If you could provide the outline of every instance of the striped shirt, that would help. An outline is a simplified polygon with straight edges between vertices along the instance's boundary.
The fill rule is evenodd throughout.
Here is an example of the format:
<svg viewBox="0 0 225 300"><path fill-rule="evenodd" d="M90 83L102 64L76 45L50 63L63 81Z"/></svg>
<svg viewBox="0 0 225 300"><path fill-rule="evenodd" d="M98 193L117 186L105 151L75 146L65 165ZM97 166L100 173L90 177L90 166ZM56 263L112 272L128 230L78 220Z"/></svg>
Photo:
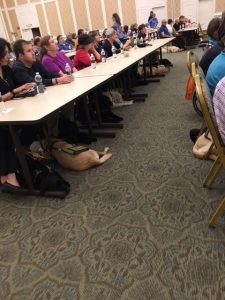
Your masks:
<svg viewBox="0 0 225 300"><path fill-rule="evenodd" d="M218 128L220 134L224 144L225 144L225 77L223 77L218 83L215 90L213 98L213 103L216 120Z"/></svg>

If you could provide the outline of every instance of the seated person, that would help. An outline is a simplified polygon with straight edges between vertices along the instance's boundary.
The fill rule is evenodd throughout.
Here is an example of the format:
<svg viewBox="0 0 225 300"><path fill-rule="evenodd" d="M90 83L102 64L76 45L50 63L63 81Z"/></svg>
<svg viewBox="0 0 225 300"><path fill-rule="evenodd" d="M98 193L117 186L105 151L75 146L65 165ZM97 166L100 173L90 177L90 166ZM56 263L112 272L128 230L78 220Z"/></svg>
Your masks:
<svg viewBox="0 0 225 300"><path fill-rule="evenodd" d="M213 18L209 23L207 28L207 32L209 43L212 45L216 45L220 42L219 37L218 29L219 29L221 23L221 19L219 18Z"/></svg>
<svg viewBox="0 0 225 300"><path fill-rule="evenodd" d="M168 19L167 25L166 26L171 36L174 35L174 30L176 32L174 28L173 27L173 20L172 19Z"/></svg>
<svg viewBox="0 0 225 300"><path fill-rule="evenodd" d="M225 76L225 53L223 50L219 55L218 54L214 60L213 60L208 69L206 76L207 83L208 83L211 94L213 95L215 90L216 86L221 79ZM223 42L225 43L225 36L223 38ZM223 48L225 45L225 44L224 45Z"/></svg>
<svg viewBox="0 0 225 300"><path fill-rule="evenodd" d="M179 19L175 19L175 22L173 26L174 29L177 33L180 29L180 24Z"/></svg>
<svg viewBox="0 0 225 300"><path fill-rule="evenodd" d="M93 30L95 31L91 31L90 30L89 35L93 40L93 45L96 51L100 54L101 54L102 47L101 38L100 34L98 30Z"/></svg>
<svg viewBox="0 0 225 300"><path fill-rule="evenodd" d="M102 46L105 51L106 55L106 57L110 57L113 55L112 51L112 47L115 47L116 51L116 53L120 53L121 46L119 45L117 41L118 37L117 32L116 30L112 28L108 28L105 32L106 38ZM130 45L130 40L127 40L122 46L124 50L128 50L131 46Z"/></svg>
<svg viewBox="0 0 225 300"><path fill-rule="evenodd" d="M170 33L166 25L167 25L167 22L164 18L161 22L161 27L159 29L159 36L162 38L167 38L171 37Z"/></svg>
<svg viewBox="0 0 225 300"><path fill-rule="evenodd" d="M0 128L0 181L1 184L7 184L7 185L15 188L19 186L19 183L16 177L17 163L17 156L15 151L15 147L10 134L8 127L2 125ZM6 40L0 38L0 91L2 95L2 100L7 101L11 100L16 94L30 89L33 85L32 83L28 83L15 87L12 69L9 66L9 61L10 57L9 54L11 50L10 45ZM20 130L20 134L23 135L22 141L28 145L31 143L30 136L32 139L32 134L35 135L34 130L34 126L23 126Z"/></svg>
<svg viewBox="0 0 225 300"><path fill-rule="evenodd" d="M72 50L73 48L74 50L75 44L75 42L72 37L73 36L72 33L68 33L66 36L66 38L65 43L70 45Z"/></svg>
<svg viewBox="0 0 225 300"><path fill-rule="evenodd" d="M25 83L34 83L35 79L36 71L42 76L42 81L45 86L48 86L60 84L66 84L71 83L75 78L71 75L66 75L60 76L59 74L55 74L48 71L46 69L40 61L36 60L32 45L30 42L23 40L17 40L14 44L14 51L17 59L14 63L12 67L16 86L19 86ZM57 116L53 116L51 124L48 118L48 126L49 134L56 136L58 135L58 113ZM74 113L72 108L73 104L69 104L61 110L66 117L68 119L72 122L74 122Z"/></svg>
<svg viewBox="0 0 225 300"><path fill-rule="evenodd" d="M131 24L130 28L131 32L131 34L139 32L138 31L138 24L136 23L132 24Z"/></svg>
<svg viewBox="0 0 225 300"><path fill-rule="evenodd" d="M167 22L164 18L162 21L162 24L159 30L159 34L161 38L168 38L172 36L169 31L167 26ZM179 34L174 31L176 37L177 38L172 41L172 45L177 47L181 49L185 49L184 41L183 40L179 35Z"/></svg>
<svg viewBox="0 0 225 300"><path fill-rule="evenodd" d="M41 61L42 63L48 71L55 74L59 74L60 76L66 73L66 72L65 68L67 63L71 67L72 72L76 70L74 69L71 60L62 52L58 51L57 46L54 40L51 36L47 35L48 36L44 36L41 40Z"/></svg>
<svg viewBox="0 0 225 300"><path fill-rule="evenodd" d="M179 29L185 28L186 23L185 22L186 19L185 16L181 15L179 18Z"/></svg>
<svg viewBox="0 0 225 300"><path fill-rule="evenodd" d="M46 69L40 61L36 60L33 49L32 45L29 41L21 40L17 40L14 44L14 52L16 56L16 60L13 65L13 71L15 79L15 82L17 86L30 82L35 82L35 76L37 71L42 76L43 84L47 86L51 86L52 85L69 83L73 81L73 77L68 75L64 75L61 77L57 74L50 73Z"/></svg>
<svg viewBox="0 0 225 300"><path fill-rule="evenodd" d="M202 69L206 77L208 70L208 69L210 65L219 54L223 51L224 47L225 32L220 34L222 34L222 35L219 39L221 40L215 45L209 48L204 54L201 59L199 63L199 65Z"/></svg>
<svg viewBox="0 0 225 300"><path fill-rule="evenodd" d="M138 38L140 41L141 37L144 41L146 39L147 33L147 28L145 24L141 24L140 26L139 24L138 31Z"/></svg>
<svg viewBox="0 0 225 300"><path fill-rule="evenodd" d="M34 38L34 47L33 45L34 49L35 55L37 58L40 58L40 44L41 38L38 36Z"/></svg>
<svg viewBox="0 0 225 300"><path fill-rule="evenodd" d="M61 51L70 51L72 49L70 44L66 43L63 36L62 35L58 35L57 38L58 46L58 50Z"/></svg>
<svg viewBox="0 0 225 300"><path fill-rule="evenodd" d="M124 35L124 40L130 39L129 38L129 26L128 25L124 25L122 30Z"/></svg>
<svg viewBox="0 0 225 300"><path fill-rule="evenodd" d="M93 45L93 38L92 38L87 34L83 34L78 37L78 48L75 55L73 64L76 69L79 70L80 70L87 67L91 65L90 55L93 54L95 58L96 62L101 62L101 56L96 50Z"/></svg>
<svg viewBox="0 0 225 300"><path fill-rule="evenodd" d="M150 19L148 23L149 23L149 27L152 28L157 28L158 22L158 18L157 20L156 15L157 14L153 13L153 17Z"/></svg>
<svg viewBox="0 0 225 300"><path fill-rule="evenodd" d="M77 38L76 36L75 43L75 50L77 50L78 44L78 37L83 34L84 34L84 29L78 29Z"/></svg>
<svg viewBox="0 0 225 300"><path fill-rule="evenodd" d="M111 57L113 55L112 50L113 45L116 49L116 53L120 53L120 46L116 41L118 37L117 32L116 30L112 28L108 28L105 33L106 37L106 38L103 44L103 49L105 50L106 56L107 57Z"/></svg>
<svg viewBox="0 0 225 300"><path fill-rule="evenodd" d="M225 77L223 77L218 83L216 87L215 92L212 99L215 115L216 120L219 132L221 136L223 142L225 145L225 121L224 123L225 117Z"/></svg>

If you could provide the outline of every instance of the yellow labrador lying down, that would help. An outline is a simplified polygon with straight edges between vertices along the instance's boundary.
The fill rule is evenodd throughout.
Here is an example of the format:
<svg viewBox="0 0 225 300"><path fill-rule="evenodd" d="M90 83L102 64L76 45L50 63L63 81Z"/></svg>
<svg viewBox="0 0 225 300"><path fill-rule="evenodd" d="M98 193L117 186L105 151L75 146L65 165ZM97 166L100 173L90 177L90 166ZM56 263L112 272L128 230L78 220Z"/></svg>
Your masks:
<svg viewBox="0 0 225 300"><path fill-rule="evenodd" d="M68 153L67 149L69 149L74 146L66 142L61 140L59 141L53 142L52 146L50 147L51 149L51 154L63 168L66 168L72 170L80 171L88 169L92 167L100 165L106 162L112 155L109 151L108 147L105 148L103 152L98 152L94 150L88 149L84 151L77 154Z"/></svg>

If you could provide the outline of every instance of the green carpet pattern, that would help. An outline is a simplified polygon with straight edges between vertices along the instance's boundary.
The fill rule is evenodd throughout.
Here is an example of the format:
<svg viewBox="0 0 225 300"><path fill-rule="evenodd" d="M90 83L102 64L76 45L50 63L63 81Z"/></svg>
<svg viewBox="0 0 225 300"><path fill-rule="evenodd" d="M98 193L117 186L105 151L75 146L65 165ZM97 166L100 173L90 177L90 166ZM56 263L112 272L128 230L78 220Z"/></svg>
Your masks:
<svg viewBox="0 0 225 300"><path fill-rule="evenodd" d="M188 74L185 62L186 52L166 55L175 65L161 82L139 87L137 91L148 92L149 96L145 103L136 103L131 106L116 109L115 112L124 117L125 129L119 130L115 139L100 139L91 147L101 151L106 145L110 147L114 157L101 167L78 173L62 170L62 175L72 184L71 193L64 200L0 194L0 299L9 300L78 300L206 300L225 300L225 227L224 216L220 217L214 230L207 228L209 219L225 193L225 175L221 173L210 192L202 187L202 182L212 163L195 159L192 155L192 144L189 138L189 129L200 126L201 120L194 111L190 102L184 100L185 86Z"/></svg>

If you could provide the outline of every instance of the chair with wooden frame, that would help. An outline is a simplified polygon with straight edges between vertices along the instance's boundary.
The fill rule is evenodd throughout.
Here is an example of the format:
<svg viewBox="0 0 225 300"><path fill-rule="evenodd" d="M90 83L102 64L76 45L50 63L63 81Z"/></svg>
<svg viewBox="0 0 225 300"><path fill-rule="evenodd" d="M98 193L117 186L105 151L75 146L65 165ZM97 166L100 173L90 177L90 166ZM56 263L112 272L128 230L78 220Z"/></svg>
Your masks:
<svg viewBox="0 0 225 300"><path fill-rule="evenodd" d="M195 63L192 63L192 73L195 83L196 87L196 91L201 107L203 114L204 119L213 139L215 148L216 148L218 156L205 179L203 185L204 187L211 188L212 185L220 170L224 168L225 170L225 147L219 133L214 117L212 114L212 110L207 103L207 100L204 95L202 87L205 78L199 75L198 71L196 67ZM209 227L213 226L225 207L225 197L216 210L209 223Z"/></svg>
<svg viewBox="0 0 225 300"><path fill-rule="evenodd" d="M186 58L187 67L189 71L190 75L189 80L190 82L192 77L192 72L191 68L192 62L196 62L195 63L198 67L199 61L199 60L197 56L193 51L189 50L187 53ZM193 90L192 101L192 102L194 109L198 115L202 117L202 114L201 109L200 109L198 100L196 96L196 92L194 91Z"/></svg>

